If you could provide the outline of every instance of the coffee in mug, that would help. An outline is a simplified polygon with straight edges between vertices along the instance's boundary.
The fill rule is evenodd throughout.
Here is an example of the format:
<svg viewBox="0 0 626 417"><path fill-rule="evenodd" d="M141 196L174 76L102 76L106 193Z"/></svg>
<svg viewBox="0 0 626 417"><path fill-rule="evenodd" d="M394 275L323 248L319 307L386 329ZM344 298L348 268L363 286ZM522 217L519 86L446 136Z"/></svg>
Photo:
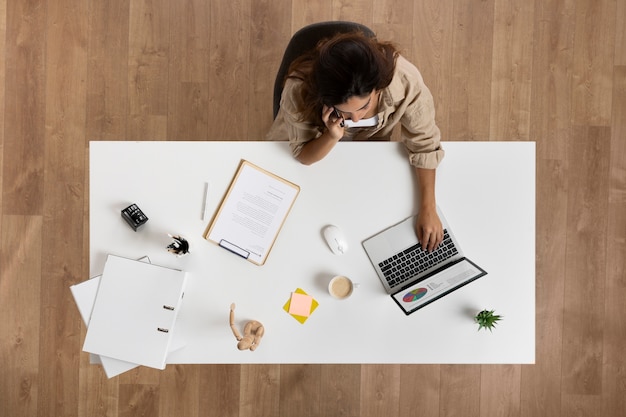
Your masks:
<svg viewBox="0 0 626 417"><path fill-rule="evenodd" d="M335 298L340 299L344 299L348 297L352 294L354 286L353 282L348 278L344 276L335 276L330 282L328 288L331 295Z"/></svg>

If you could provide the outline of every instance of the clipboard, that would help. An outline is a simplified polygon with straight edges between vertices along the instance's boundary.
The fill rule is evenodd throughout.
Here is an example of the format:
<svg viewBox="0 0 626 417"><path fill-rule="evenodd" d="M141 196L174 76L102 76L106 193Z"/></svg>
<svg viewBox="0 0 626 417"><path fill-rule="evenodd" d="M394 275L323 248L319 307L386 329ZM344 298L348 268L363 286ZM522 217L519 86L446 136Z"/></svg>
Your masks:
<svg viewBox="0 0 626 417"><path fill-rule="evenodd" d="M216 213L205 230L204 238L237 255L259 266L264 264L288 215L291 210L300 191L299 186L246 160L241 160L240 164L232 181Z"/></svg>

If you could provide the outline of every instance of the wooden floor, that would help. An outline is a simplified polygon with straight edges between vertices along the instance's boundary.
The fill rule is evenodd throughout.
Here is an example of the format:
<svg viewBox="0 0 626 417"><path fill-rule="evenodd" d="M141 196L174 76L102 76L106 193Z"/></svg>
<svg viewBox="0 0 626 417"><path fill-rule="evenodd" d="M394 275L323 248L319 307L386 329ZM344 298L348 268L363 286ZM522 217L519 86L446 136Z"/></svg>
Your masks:
<svg viewBox="0 0 626 417"><path fill-rule="evenodd" d="M342 0L311 2L300 0L105 0L0 0L0 350L0 417L261 416L479 416L618 417L626 413L626 0ZM285 365L169 366L164 372L141 368L108 381L81 350L85 330L67 287L88 277L88 148L90 140L262 140L271 123L272 84L283 49L293 31L312 21L356 20L371 26L381 38L395 41L422 72L433 93L444 140L519 140L537 142L536 365ZM363 334L363 343L375 335Z"/></svg>

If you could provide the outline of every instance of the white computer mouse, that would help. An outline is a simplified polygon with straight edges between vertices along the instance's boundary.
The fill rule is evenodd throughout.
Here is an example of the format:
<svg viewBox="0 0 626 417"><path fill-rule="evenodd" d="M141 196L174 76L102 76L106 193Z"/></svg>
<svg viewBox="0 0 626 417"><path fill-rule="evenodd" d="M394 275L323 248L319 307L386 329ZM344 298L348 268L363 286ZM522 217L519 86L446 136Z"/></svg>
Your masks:
<svg viewBox="0 0 626 417"><path fill-rule="evenodd" d="M339 255L344 254L348 250L348 246L347 241L343 233L337 226L333 225L329 225L323 228L323 235L328 245L331 250L335 255Z"/></svg>

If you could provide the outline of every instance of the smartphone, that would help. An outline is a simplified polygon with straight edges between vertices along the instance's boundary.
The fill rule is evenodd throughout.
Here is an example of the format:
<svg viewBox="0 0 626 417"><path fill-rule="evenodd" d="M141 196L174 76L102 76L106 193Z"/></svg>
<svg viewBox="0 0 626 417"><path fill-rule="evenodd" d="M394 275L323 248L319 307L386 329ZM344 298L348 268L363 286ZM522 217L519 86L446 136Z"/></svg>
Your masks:
<svg viewBox="0 0 626 417"><path fill-rule="evenodd" d="M345 120L341 114L335 109L333 109L333 114L334 114L336 118L341 119L340 126L343 127L345 126Z"/></svg>

